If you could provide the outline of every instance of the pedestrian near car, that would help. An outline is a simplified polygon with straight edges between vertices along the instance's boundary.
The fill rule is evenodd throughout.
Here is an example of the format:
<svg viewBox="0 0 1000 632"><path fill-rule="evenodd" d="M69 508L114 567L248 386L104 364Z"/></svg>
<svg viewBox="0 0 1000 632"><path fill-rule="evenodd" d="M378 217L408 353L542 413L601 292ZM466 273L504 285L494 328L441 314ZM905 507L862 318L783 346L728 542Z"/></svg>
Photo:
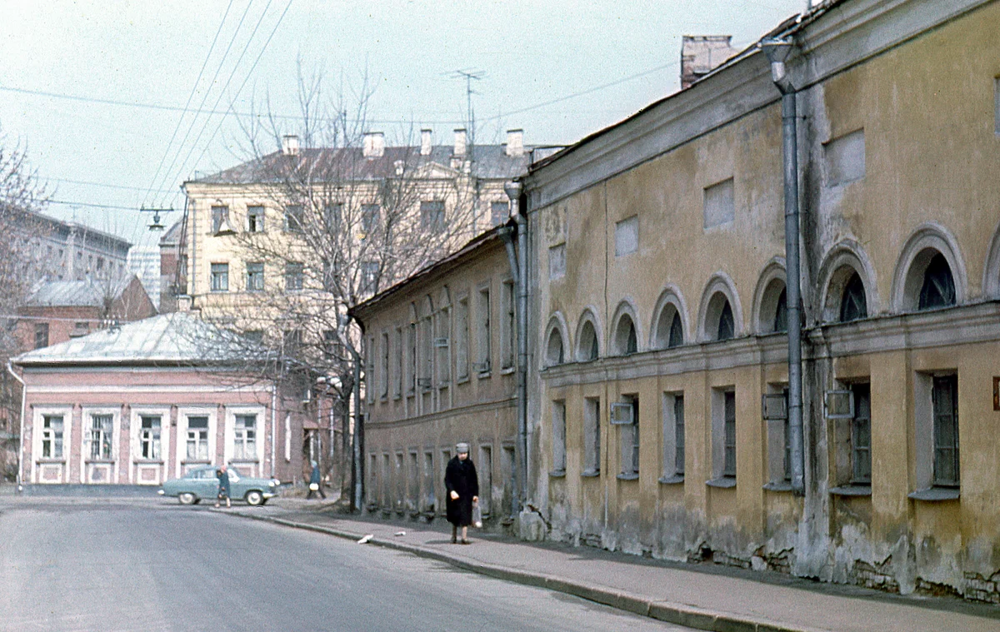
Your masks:
<svg viewBox="0 0 1000 632"><path fill-rule="evenodd" d="M224 464L215 472L219 482L218 493L215 505L216 508L220 507L220 503L224 498L227 508L231 508L231 500L230 496L231 492L230 481L227 468Z"/></svg>
<svg viewBox="0 0 1000 632"><path fill-rule="evenodd" d="M445 475L447 520L452 524L452 543L456 543L458 539L458 528L461 527L461 544L469 544L467 533L468 526L472 524L474 503L478 502L479 487L476 469L472 460L468 458L469 446L466 442L456 444L456 456L451 459L447 465Z"/></svg>
<svg viewBox="0 0 1000 632"><path fill-rule="evenodd" d="M322 480L320 468L316 461L311 461L312 468L309 485L309 491L307 495L307 499L311 499L314 493L318 493L323 499L327 499L322 487Z"/></svg>

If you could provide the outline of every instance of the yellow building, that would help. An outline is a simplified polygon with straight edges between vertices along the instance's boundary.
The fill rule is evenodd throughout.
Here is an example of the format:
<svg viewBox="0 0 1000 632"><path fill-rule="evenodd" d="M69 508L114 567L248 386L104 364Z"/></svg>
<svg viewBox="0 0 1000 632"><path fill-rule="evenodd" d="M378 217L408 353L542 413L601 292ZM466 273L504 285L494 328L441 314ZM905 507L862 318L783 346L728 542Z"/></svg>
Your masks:
<svg viewBox="0 0 1000 632"><path fill-rule="evenodd" d="M351 310L351 314L363 325L365 338L367 411L364 435L366 509L413 518L431 519L445 512L444 472L457 442L468 442L480 482L480 504L487 520L499 525L512 515L516 501L512 481L516 458L516 361L515 284L505 243L513 230L504 224L477 237L455 253Z"/></svg>
<svg viewBox="0 0 1000 632"><path fill-rule="evenodd" d="M551 526L549 537L668 559L702 560L900 591L952 591L977 600L1000 602L1000 432L1000 177L1000 2L975 0L944 2L846 0L822 4L769 34L794 43L787 65L797 104L803 346L804 493L794 493L787 404L788 370L781 99L764 53L753 46L691 86L535 166L524 180L531 245L529 499Z"/></svg>
<svg viewBox="0 0 1000 632"><path fill-rule="evenodd" d="M311 302L339 308L362 301L508 218L508 203L502 187L505 181L526 172L529 148L524 147L522 130L509 130L506 144L470 145L465 130L458 129L453 145L434 145L431 130L422 130L420 146L387 146L382 132L367 133L358 147L336 149L300 147L298 137L285 136L282 150L183 185L187 198L181 242L180 292L189 296L191 306L211 318L240 321L252 310L260 317L260 296L266 296L267 319L282 319L293 307L278 306L272 297L284 293L307 296ZM303 302L293 299L288 305L300 306ZM244 328L262 328L244 321Z"/></svg>

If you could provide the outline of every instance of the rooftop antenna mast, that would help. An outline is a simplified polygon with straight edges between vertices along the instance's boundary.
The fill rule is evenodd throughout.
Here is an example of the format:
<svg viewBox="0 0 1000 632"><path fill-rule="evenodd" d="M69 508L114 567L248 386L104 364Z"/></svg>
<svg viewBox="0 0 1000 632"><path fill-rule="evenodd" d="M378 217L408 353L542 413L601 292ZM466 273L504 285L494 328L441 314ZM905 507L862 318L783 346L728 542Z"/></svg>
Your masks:
<svg viewBox="0 0 1000 632"><path fill-rule="evenodd" d="M472 95L478 93L472 89L472 80L479 81L487 74L483 71L471 69L461 69L452 72L450 76L454 78L465 79L466 83L467 109L467 118L469 129L469 152L471 160L473 150L475 146L475 122L474 111L472 103Z"/></svg>

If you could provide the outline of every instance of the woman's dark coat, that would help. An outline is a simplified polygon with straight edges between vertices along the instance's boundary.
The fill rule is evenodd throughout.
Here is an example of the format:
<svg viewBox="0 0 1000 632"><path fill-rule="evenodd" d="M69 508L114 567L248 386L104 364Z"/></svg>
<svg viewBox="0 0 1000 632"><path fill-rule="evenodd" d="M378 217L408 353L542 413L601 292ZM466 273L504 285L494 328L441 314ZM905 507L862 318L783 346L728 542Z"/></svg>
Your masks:
<svg viewBox="0 0 1000 632"><path fill-rule="evenodd" d="M457 456L451 459L447 465L445 477L446 495L447 520L455 526L468 526L472 524L472 518L473 496L479 496L479 487L476 469L471 459L460 460ZM452 500L451 491L456 491L460 497L456 500Z"/></svg>
<svg viewBox="0 0 1000 632"><path fill-rule="evenodd" d="M317 465L312 468L310 479L310 485L315 484L319 485L321 482L321 474L320 469L318 465Z"/></svg>
<svg viewBox="0 0 1000 632"><path fill-rule="evenodd" d="M229 498L231 489L230 486L230 481L228 473L223 471L221 469L216 472L217 477L219 480L219 485L218 498Z"/></svg>

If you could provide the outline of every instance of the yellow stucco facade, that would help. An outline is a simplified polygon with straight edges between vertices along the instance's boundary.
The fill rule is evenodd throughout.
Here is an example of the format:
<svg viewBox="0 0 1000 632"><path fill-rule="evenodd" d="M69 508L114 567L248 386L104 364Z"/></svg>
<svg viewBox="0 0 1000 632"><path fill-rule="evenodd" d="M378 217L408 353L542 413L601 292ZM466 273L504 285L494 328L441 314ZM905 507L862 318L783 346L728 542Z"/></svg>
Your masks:
<svg viewBox="0 0 1000 632"><path fill-rule="evenodd" d="M529 499L551 526L550 537L665 558L703 560L901 591L951 591L973 599L1000 602L1000 512L996 386L1000 370L1000 54L1000 2L923 3L853 0L828 4L785 32L798 46L789 63L797 103L803 342L804 494L792 492L782 397L788 378L784 313L785 260L781 105L763 53L748 49L701 82L568 149L532 171L525 180L532 247Z"/></svg>

